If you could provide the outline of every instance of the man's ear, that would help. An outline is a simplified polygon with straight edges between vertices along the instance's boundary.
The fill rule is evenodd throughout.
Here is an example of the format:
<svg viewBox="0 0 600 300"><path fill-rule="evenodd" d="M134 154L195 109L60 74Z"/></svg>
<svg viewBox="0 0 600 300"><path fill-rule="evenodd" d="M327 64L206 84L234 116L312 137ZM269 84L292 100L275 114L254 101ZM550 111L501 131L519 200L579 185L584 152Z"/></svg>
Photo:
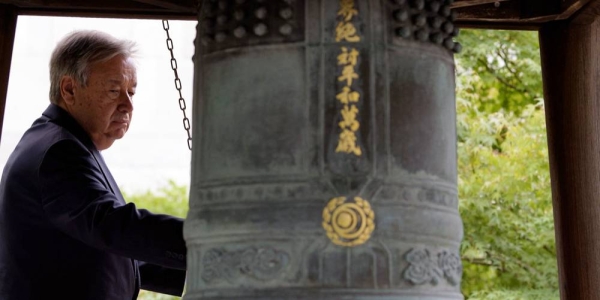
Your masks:
<svg viewBox="0 0 600 300"><path fill-rule="evenodd" d="M61 78L60 85L60 90L61 96L65 103L69 105L73 105L75 101L74 92L75 87L76 89L76 83L72 77L70 76L64 76Z"/></svg>

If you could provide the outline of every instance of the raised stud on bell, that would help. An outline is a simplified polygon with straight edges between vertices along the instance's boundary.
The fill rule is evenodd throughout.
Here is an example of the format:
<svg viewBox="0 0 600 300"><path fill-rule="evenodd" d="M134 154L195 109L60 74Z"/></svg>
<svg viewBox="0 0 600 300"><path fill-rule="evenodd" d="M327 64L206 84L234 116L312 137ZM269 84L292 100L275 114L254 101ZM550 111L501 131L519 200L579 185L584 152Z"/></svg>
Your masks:
<svg viewBox="0 0 600 300"><path fill-rule="evenodd" d="M292 10L289 8L285 8L280 11L280 15L283 19L287 19L286 20L291 18L293 14Z"/></svg>
<svg viewBox="0 0 600 300"><path fill-rule="evenodd" d="M446 38L444 41L444 47L448 48L447 49L452 51L454 47L455 43L452 39L453 38Z"/></svg>
<svg viewBox="0 0 600 300"><path fill-rule="evenodd" d="M267 35L268 30L267 26L263 23L260 23L254 26L254 33L258 36L264 36L266 33Z"/></svg>
<svg viewBox="0 0 600 300"><path fill-rule="evenodd" d="M246 36L246 29L244 27L240 26L240 27L235 28L233 32L234 36L238 38L242 38Z"/></svg>
<svg viewBox="0 0 600 300"><path fill-rule="evenodd" d="M452 50L456 53L460 53L462 50L462 46L461 44L457 42L457 44L456 42Z"/></svg>
<svg viewBox="0 0 600 300"><path fill-rule="evenodd" d="M398 9L393 12L393 16L396 21L403 22L409 19L409 13L407 10L403 9Z"/></svg>
<svg viewBox="0 0 600 300"><path fill-rule="evenodd" d="M413 20L414 25L420 27L424 26L427 22L427 20L425 16L421 14L414 17Z"/></svg>
<svg viewBox="0 0 600 300"><path fill-rule="evenodd" d="M449 6L445 6L441 8L440 12L443 16L447 17L451 15L451 8Z"/></svg>
<svg viewBox="0 0 600 300"><path fill-rule="evenodd" d="M436 1L434 1L429 4L429 6L430 10L435 13L437 13L441 7L441 3Z"/></svg>
<svg viewBox="0 0 600 300"><path fill-rule="evenodd" d="M424 42L428 40L429 36L428 32L424 29L418 30L415 37L420 41Z"/></svg>
<svg viewBox="0 0 600 300"><path fill-rule="evenodd" d="M450 34L452 33L454 29L454 25L450 22L445 22L443 26L443 30L445 33Z"/></svg>
<svg viewBox="0 0 600 300"><path fill-rule="evenodd" d="M433 43L438 44L442 44L442 43L444 40L443 34L439 32L438 32L430 35L430 39Z"/></svg>
<svg viewBox="0 0 600 300"><path fill-rule="evenodd" d="M225 41L227 37L227 35L223 32L218 32L215 36L215 41L220 43Z"/></svg>
<svg viewBox="0 0 600 300"><path fill-rule="evenodd" d="M255 16L259 19L264 19L266 17L267 13L267 9L265 7L261 7L255 10Z"/></svg>
<svg viewBox="0 0 600 300"><path fill-rule="evenodd" d="M444 19L438 16L430 18L429 23L432 28L437 29L441 28L442 24L444 23Z"/></svg>
<svg viewBox="0 0 600 300"><path fill-rule="evenodd" d="M403 38L409 38L411 35L411 31L409 27L405 26L402 26L395 29L395 35Z"/></svg>
<svg viewBox="0 0 600 300"><path fill-rule="evenodd" d="M287 35L286 36L291 34L293 30L292 26L289 24L284 24L279 28L279 32L283 35Z"/></svg>
<svg viewBox="0 0 600 300"><path fill-rule="evenodd" d="M423 0L413 0L413 3L412 3L415 8L419 10L423 10L425 6L425 1Z"/></svg>

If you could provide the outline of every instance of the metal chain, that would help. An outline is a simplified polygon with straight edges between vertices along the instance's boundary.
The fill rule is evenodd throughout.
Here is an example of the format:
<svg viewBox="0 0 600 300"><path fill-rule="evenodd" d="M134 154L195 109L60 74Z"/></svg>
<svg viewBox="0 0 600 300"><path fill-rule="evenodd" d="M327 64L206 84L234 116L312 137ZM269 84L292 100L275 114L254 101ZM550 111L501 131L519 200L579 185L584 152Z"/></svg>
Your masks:
<svg viewBox="0 0 600 300"><path fill-rule="evenodd" d="M166 43L171 56L171 60L170 61L172 70L174 71L175 81L174 79L175 86L179 94L179 106L183 114L183 126L186 131L188 136L187 142L189 150L192 150L192 138L190 130L190 122L186 114L186 108L187 108L185 100L182 95L182 87L181 82L178 75L177 65L177 61L174 56L173 49L173 42L170 37L169 30L170 29L168 20L162 20L163 28L165 31L167 36Z"/></svg>

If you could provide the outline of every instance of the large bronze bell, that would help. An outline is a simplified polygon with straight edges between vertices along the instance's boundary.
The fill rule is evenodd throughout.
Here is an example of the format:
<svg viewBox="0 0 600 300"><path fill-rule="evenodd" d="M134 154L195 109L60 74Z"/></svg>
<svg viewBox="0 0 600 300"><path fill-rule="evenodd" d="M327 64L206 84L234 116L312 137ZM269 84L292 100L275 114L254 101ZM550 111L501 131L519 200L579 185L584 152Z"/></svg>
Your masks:
<svg viewBox="0 0 600 300"><path fill-rule="evenodd" d="M462 299L460 292L461 267L459 249L462 233L462 223L457 209L454 51L461 47L452 40L457 34L448 0L205 0L200 13L195 57L194 142L190 211L185 227L189 268L186 299Z"/></svg>

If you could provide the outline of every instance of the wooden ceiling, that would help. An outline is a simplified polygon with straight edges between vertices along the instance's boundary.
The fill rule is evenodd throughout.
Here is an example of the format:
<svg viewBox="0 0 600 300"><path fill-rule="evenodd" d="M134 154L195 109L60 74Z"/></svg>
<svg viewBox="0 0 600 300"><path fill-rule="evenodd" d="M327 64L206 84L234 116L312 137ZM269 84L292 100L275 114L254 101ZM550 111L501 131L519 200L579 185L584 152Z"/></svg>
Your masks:
<svg viewBox="0 0 600 300"><path fill-rule="evenodd" d="M568 19L584 6L600 0L455 0L453 6L457 14L457 24L462 27L506 29L536 29L543 23L556 20ZM19 15L68 16L108 17L115 18L164 18L182 20L195 20L197 9L197 0L0 0L0 5L4 4L16 8Z"/></svg>

